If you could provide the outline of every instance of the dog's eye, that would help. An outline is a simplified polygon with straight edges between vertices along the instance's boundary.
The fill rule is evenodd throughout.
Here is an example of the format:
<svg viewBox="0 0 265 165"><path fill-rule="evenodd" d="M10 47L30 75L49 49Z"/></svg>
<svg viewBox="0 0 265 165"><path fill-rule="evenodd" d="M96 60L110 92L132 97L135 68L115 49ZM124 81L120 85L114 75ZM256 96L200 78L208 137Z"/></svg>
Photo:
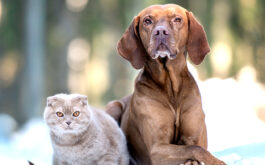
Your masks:
<svg viewBox="0 0 265 165"><path fill-rule="evenodd" d="M144 21L145 25L149 25L152 24L152 20L149 18L148 18L144 19Z"/></svg>
<svg viewBox="0 0 265 165"><path fill-rule="evenodd" d="M176 17L174 20L174 22L179 23L183 22L181 21L183 20L179 17Z"/></svg>

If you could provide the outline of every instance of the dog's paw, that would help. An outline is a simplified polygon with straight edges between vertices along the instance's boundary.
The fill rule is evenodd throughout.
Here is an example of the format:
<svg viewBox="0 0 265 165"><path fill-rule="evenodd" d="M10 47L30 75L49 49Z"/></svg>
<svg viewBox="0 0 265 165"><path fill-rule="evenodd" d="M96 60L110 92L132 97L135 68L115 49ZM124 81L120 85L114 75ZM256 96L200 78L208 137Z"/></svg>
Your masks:
<svg viewBox="0 0 265 165"><path fill-rule="evenodd" d="M28 160L29 165L34 165L32 162Z"/></svg>
<svg viewBox="0 0 265 165"><path fill-rule="evenodd" d="M180 165L204 165L200 163L200 162L192 160L189 160L183 164Z"/></svg>
<svg viewBox="0 0 265 165"><path fill-rule="evenodd" d="M218 165L228 165L226 163L218 159L215 160L215 161L207 163L203 163L202 165L213 165L211 164Z"/></svg>
<svg viewBox="0 0 265 165"><path fill-rule="evenodd" d="M220 160L219 161L217 165L228 165L226 163Z"/></svg>

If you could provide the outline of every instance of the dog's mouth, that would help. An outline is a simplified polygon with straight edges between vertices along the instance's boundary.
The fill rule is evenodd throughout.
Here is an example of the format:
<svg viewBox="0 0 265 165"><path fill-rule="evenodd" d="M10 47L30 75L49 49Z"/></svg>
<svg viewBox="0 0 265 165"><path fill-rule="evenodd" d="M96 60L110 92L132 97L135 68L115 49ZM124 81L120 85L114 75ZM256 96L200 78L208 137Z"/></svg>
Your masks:
<svg viewBox="0 0 265 165"><path fill-rule="evenodd" d="M168 59L167 57L159 57L157 58L160 63L165 64L166 64L166 63Z"/></svg>
<svg viewBox="0 0 265 165"><path fill-rule="evenodd" d="M176 58L176 54L178 53L172 53L166 44L162 43L161 42L153 52L151 56L154 59L158 59L156 58L162 59L167 58L171 60L172 60Z"/></svg>

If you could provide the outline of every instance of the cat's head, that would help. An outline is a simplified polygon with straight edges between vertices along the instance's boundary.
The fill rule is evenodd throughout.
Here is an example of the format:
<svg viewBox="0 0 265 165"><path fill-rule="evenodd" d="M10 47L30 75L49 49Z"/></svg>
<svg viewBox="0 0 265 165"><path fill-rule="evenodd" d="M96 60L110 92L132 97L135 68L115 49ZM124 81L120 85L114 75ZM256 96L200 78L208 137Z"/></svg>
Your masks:
<svg viewBox="0 0 265 165"><path fill-rule="evenodd" d="M89 111L88 103L87 98L86 96L78 94L69 94L71 95L63 94L56 94L58 95L51 96L47 98L47 103L46 107L44 111L44 119L47 124L52 132L57 135L70 134L81 134L85 131L86 131L88 127L91 120L91 111Z"/></svg>

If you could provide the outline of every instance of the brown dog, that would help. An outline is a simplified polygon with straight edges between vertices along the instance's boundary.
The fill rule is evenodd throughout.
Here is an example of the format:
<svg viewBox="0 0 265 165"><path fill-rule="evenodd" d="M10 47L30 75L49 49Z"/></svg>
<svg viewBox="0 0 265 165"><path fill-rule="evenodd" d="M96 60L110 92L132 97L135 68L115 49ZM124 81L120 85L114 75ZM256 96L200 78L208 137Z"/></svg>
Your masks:
<svg viewBox="0 0 265 165"><path fill-rule="evenodd" d="M124 58L131 62L132 66L137 69L143 68L135 82L135 90L133 94L117 101L110 102L107 106L107 112L113 116L120 124L127 137L129 149L132 156L137 164L146 165L152 164L155 165L198 164L203 162L207 165L224 165L225 163L212 156L207 150L207 136L203 110L202 109L200 93L196 84L192 76L187 69L186 58L186 52L188 52L192 62L199 65L210 50L204 30L195 18L192 13L177 5L171 4L167 5L157 5L151 6L141 11L134 19L120 40L117 47L119 54Z"/></svg>

